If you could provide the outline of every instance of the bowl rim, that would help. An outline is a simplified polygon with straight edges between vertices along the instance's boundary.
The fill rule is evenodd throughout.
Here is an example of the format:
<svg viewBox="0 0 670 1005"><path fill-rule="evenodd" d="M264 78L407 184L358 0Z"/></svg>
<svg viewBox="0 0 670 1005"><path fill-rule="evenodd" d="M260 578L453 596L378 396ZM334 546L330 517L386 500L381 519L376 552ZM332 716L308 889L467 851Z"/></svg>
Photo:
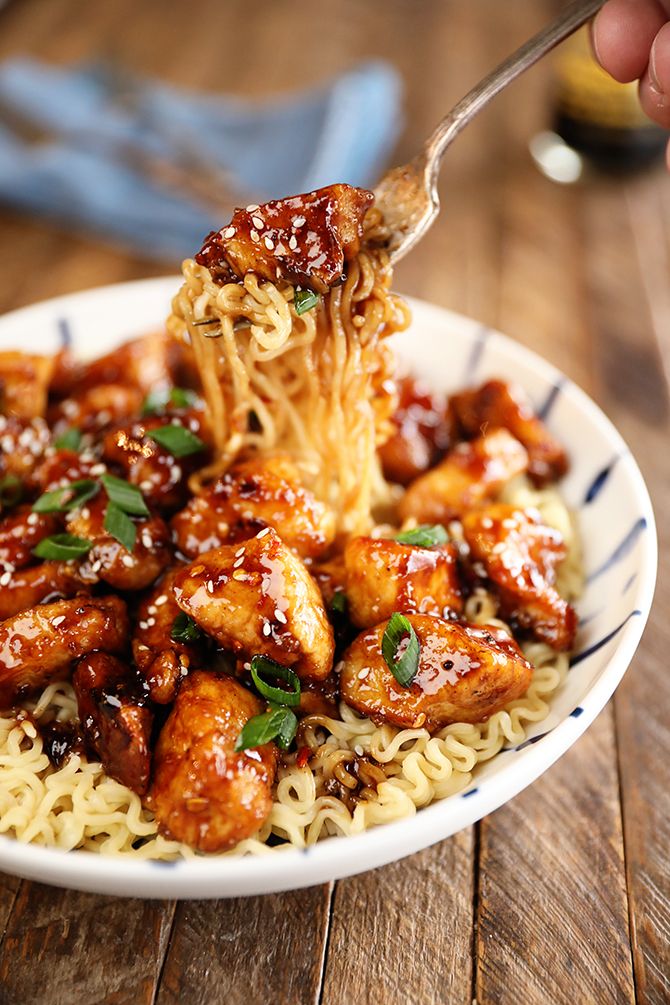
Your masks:
<svg viewBox="0 0 670 1005"><path fill-rule="evenodd" d="M632 602L639 616L630 618L618 634L616 649L581 700L579 716L569 715L517 756L512 763L485 784L432 803L411 816L376 826L357 835L329 837L306 849L291 848L258 856L225 856L164 862L108 856L86 851L69 851L28 844L0 834L0 869L22 877L65 887L101 893L159 898L202 898L265 894L310 886L377 868L441 841L488 815L531 784L575 743L606 705L634 656L648 618L655 589L658 555L656 526L650 496L639 468L624 439L604 413L577 384L537 354L494 329L486 331L513 363L516 359L572 397L582 413L619 452L633 498L647 524ZM0 317L0 338L15 325L41 312L57 315L76 301L81 308L110 293L122 303L124 296L145 292L164 293L167 299L177 288L179 277L167 276L106 285L63 295L23 307ZM482 330L481 322L414 297L405 297L411 310L473 334Z"/></svg>

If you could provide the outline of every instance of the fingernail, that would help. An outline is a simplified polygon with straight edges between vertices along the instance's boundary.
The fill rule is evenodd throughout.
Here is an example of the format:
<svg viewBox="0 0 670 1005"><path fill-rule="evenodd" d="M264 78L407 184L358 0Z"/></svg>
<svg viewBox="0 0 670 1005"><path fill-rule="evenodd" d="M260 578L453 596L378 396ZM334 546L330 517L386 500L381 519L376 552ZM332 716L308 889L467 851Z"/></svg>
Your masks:
<svg viewBox="0 0 670 1005"><path fill-rule="evenodd" d="M596 26L597 21L599 14L593 19L592 19L589 25L590 40L595 55L598 62L602 65L602 62L598 48Z"/></svg>
<svg viewBox="0 0 670 1005"><path fill-rule="evenodd" d="M651 49L648 69L650 86L657 94L663 94L663 89L658 74L656 64L656 47L654 43Z"/></svg>

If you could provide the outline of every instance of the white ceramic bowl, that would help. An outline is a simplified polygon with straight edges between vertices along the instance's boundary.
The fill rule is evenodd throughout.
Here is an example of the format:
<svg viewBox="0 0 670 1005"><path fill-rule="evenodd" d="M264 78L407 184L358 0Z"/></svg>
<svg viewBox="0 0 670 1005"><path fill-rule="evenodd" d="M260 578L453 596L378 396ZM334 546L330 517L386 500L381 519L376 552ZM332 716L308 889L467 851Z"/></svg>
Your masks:
<svg viewBox="0 0 670 1005"><path fill-rule="evenodd" d="M257 857L214 858L168 863L131 861L79 852L64 853L0 838L0 870L52 884L102 893L163 898L204 898L259 894L312 885L377 867L429 846L484 817L529 785L576 741L608 701L636 651L650 607L655 583L657 548L652 507L641 474L624 441L594 403L574 384L533 353L473 321L422 302L413 301L414 322L411 330L394 338L397 350L432 387L449 391L494 376L516 380L527 390L539 412L568 448L572 470L562 484L566 501L578 513L588 584L578 609L582 620L569 679L552 701L550 714L518 749L505 751L477 771L471 789L423 808L414 817L375 828L359 836L328 838L307 851L289 850ZM179 279L169 278L123 284L58 298L0 318L0 347L53 353L68 338L79 355L90 357L106 352L121 341L162 324Z"/></svg>

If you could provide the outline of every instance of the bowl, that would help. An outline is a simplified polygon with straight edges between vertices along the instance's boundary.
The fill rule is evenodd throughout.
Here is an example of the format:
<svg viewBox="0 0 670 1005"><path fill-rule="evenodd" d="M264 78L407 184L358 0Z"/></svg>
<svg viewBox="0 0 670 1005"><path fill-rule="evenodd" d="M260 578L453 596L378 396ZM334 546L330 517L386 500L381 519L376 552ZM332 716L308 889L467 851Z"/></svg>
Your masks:
<svg viewBox="0 0 670 1005"><path fill-rule="evenodd" d="M63 852L0 837L0 869L29 879L98 893L161 898L215 898L268 893L313 885L378 867L424 848L478 821L528 786L573 745L607 703L633 657L649 613L656 577L657 547L653 512L643 478L626 444L598 407L573 382L533 353L475 321L417 300L408 300L415 316L411 329L392 338L396 351L434 389L450 391L494 377L514 380L524 387L540 415L568 449L572 468L562 483L563 496L576 514L583 543L586 585L578 606L580 626L567 680L551 700L550 716L529 731L527 740L479 767L468 790L436 802L405 819L376 827L357 836L327 838L307 850L284 849L258 857L225 856L163 862L108 857L80 851ZM66 343L84 359L112 350L119 342L162 325L180 280L172 277L115 285L53 299L15 312L0 319L0 346L50 354Z"/></svg>

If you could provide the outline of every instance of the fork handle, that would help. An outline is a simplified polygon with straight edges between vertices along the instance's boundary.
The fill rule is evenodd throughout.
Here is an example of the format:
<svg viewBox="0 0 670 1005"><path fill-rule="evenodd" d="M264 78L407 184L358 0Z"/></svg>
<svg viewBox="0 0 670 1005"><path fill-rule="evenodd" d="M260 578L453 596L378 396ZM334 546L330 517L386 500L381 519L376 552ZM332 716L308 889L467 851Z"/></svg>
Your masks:
<svg viewBox="0 0 670 1005"><path fill-rule="evenodd" d="M482 109L505 87L538 61L548 52L586 23L604 4L605 0L573 0L557 18L528 41L483 79L462 99L440 123L427 141L424 152L428 177L433 187L436 183L442 156L452 141L471 120Z"/></svg>

